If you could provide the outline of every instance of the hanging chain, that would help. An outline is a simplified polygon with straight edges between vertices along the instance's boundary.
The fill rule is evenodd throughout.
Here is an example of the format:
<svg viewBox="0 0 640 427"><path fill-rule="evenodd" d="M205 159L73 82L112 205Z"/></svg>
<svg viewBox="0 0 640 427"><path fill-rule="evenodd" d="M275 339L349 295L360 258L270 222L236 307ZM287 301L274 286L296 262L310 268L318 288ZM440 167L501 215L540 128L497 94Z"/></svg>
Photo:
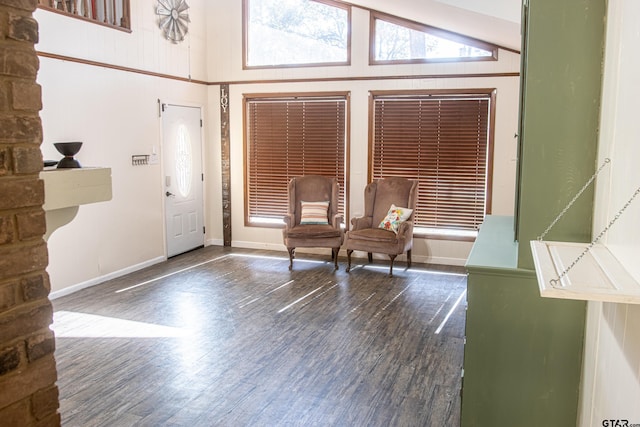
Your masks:
<svg viewBox="0 0 640 427"><path fill-rule="evenodd" d="M639 193L640 195L640 187L638 187L631 197L618 212L612 220L610 220L608 224L593 240L573 262L561 273L557 279L551 279L550 284L555 287L561 280L591 249L604 235L619 218L632 202Z"/></svg>
<svg viewBox="0 0 640 427"><path fill-rule="evenodd" d="M541 241L551 229L565 214L580 196L588 187L595 179L604 167L610 162L610 158L605 158L602 164L584 185L573 198L558 215L552 222L536 240Z"/></svg>

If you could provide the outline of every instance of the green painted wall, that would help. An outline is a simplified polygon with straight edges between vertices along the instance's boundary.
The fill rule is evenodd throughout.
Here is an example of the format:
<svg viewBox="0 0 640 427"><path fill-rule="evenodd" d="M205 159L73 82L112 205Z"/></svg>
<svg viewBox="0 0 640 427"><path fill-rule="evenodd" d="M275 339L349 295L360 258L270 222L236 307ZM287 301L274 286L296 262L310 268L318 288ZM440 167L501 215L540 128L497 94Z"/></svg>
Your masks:
<svg viewBox="0 0 640 427"><path fill-rule="evenodd" d="M519 268L533 269L529 241L537 238L580 189L597 168L596 160L606 8L605 0L529 0L525 23L526 33L523 39L523 76L520 142L518 214L516 219L517 237L519 242L518 263ZM591 235L593 188L589 188L547 236L545 240L576 241L590 241Z"/></svg>
<svg viewBox="0 0 640 427"><path fill-rule="evenodd" d="M515 218L488 216L483 225L467 262L468 277L467 314L461 423L463 427L526 426L576 426L584 336L585 302L544 298L540 296L529 243L540 235L588 180L597 168L596 162L606 7L606 0L525 0L523 27L522 74L517 198ZM547 236L545 240L590 241L593 209L593 188L589 188Z"/></svg>

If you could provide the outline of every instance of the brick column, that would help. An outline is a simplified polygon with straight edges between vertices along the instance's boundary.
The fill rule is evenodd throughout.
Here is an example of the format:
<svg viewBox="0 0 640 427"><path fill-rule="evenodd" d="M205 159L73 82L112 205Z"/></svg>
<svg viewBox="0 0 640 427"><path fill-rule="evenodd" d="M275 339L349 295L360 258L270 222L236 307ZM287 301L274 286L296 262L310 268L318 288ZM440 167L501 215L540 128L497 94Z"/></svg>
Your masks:
<svg viewBox="0 0 640 427"><path fill-rule="evenodd" d="M0 424L10 426L59 426L57 376L54 355L54 337L48 326L52 323L52 307L48 297L50 288L48 275L45 271L48 261L47 247L43 239L45 220L43 209L44 188L38 174L42 168L40 145L42 141L42 130L39 114L42 105L40 88L35 82L39 63L34 47L38 37L38 26L32 15L38 0L0 0Z"/></svg>

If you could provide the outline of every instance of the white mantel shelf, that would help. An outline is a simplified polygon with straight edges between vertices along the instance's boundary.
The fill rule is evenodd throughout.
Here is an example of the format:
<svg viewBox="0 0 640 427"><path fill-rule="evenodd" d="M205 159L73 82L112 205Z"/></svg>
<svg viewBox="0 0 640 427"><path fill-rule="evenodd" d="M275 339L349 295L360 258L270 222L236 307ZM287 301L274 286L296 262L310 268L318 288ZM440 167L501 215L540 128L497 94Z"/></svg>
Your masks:
<svg viewBox="0 0 640 427"><path fill-rule="evenodd" d="M45 193L45 201L43 206L46 216L46 240L58 228L70 222L76 215L80 205L112 200L111 168L98 167L82 167L84 168L64 169L47 168L40 172L40 178L44 181Z"/></svg>
<svg viewBox="0 0 640 427"><path fill-rule="evenodd" d="M595 244L560 280L556 282L558 278L578 257L588 247L588 243L553 242L541 241L530 241L541 296L545 297L610 302L628 304L640 304L640 285L604 244Z"/></svg>

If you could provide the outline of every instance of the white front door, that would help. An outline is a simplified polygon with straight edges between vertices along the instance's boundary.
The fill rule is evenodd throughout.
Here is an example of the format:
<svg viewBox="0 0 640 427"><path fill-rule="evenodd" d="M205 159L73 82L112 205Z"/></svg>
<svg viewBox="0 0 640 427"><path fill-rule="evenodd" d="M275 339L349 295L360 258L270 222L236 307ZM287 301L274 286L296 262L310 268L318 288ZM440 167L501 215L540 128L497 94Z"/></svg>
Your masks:
<svg viewBox="0 0 640 427"><path fill-rule="evenodd" d="M164 176L165 216L167 243L167 256L173 256L204 245L202 156L201 135L201 108L180 106L165 104L163 114L163 142Z"/></svg>

